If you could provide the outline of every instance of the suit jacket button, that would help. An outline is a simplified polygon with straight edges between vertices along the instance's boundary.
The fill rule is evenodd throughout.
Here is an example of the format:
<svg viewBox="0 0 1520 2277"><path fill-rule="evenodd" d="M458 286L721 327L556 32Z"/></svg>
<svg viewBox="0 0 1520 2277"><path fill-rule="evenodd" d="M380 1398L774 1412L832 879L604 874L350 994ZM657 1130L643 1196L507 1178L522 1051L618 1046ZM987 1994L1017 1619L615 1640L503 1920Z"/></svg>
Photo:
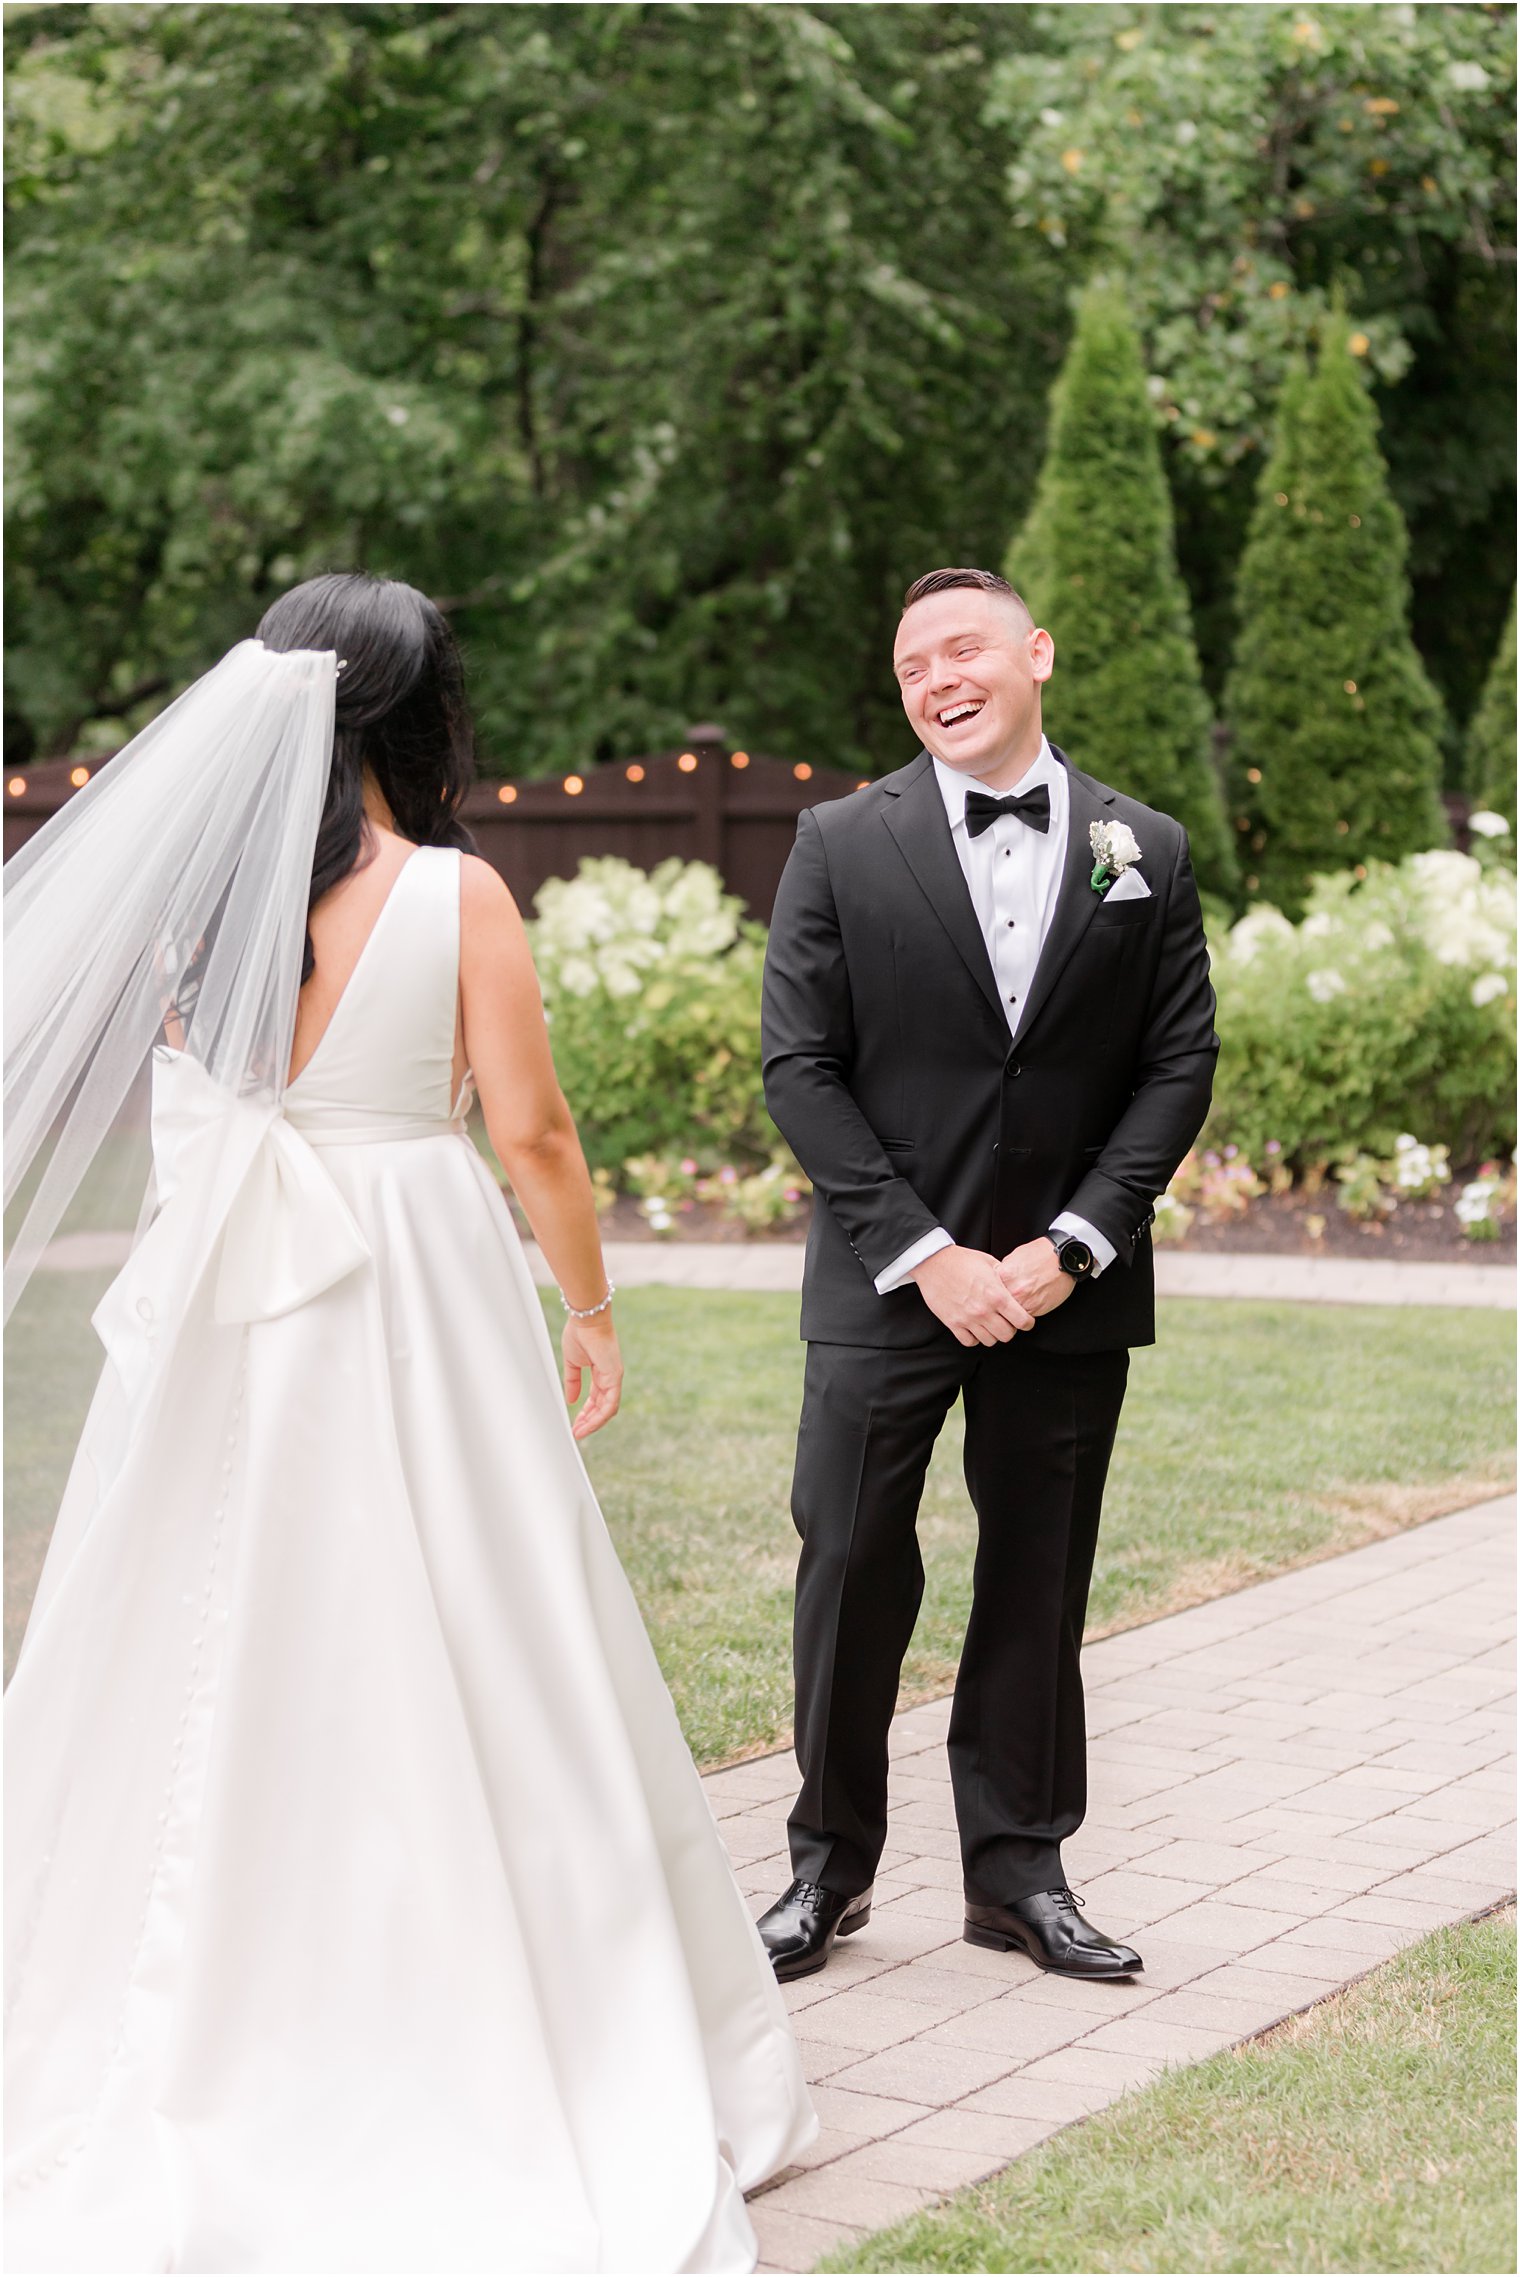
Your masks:
<svg viewBox="0 0 1520 2277"><path fill-rule="evenodd" d="M1021 1073L1021 1067L1019 1063L1013 1062L1008 1064L1005 1071L1008 1078L1012 1079L1018 1077Z"/></svg>

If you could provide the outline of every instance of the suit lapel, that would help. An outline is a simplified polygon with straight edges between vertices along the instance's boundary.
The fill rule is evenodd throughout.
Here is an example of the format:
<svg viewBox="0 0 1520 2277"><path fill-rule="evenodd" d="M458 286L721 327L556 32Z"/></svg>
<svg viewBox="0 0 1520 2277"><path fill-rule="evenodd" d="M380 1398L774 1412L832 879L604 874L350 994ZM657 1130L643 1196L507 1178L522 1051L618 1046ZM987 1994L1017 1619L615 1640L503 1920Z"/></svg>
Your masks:
<svg viewBox="0 0 1520 2277"><path fill-rule="evenodd" d="M895 784L888 782L889 797L881 811L902 855L978 986L1003 1026L1004 1015L985 940L955 848L951 830L930 757L923 752Z"/></svg>
<svg viewBox="0 0 1520 2277"><path fill-rule="evenodd" d="M1102 896L1091 887L1092 859L1090 829L1092 822L1106 818L1115 794L1074 768L1054 745L1052 753L1066 770L1069 789L1069 814L1066 851L1055 910L1014 1035L1015 1045L1023 1039L1087 928Z"/></svg>

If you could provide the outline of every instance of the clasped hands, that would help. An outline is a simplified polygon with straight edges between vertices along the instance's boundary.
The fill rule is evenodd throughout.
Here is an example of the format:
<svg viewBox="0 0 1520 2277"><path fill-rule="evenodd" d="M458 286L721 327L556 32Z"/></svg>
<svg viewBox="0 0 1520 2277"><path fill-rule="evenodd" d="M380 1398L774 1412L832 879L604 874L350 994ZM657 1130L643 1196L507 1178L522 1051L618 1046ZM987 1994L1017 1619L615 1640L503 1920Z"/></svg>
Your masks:
<svg viewBox="0 0 1520 2277"><path fill-rule="evenodd" d="M1054 1244L1043 1235L1016 1248L1003 1258L960 1245L943 1248L914 1268L910 1275L929 1307L964 1346L1002 1344L1066 1301L1076 1283L1059 1265Z"/></svg>

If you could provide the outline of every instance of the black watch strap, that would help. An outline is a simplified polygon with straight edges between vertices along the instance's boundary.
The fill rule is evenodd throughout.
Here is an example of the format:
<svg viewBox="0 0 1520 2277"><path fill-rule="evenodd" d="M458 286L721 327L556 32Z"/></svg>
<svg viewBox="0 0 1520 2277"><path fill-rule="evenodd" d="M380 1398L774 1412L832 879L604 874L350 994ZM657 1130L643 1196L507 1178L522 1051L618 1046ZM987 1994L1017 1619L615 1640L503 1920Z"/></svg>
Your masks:
<svg viewBox="0 0 1520 2277"><path fill-rule="evenodd" d="M1096 1262L1091 1246L1079 1236L1049 1228L1047 1237L1055 1247L1059 1265L1074 1281L1092 1277Z"/></svg>

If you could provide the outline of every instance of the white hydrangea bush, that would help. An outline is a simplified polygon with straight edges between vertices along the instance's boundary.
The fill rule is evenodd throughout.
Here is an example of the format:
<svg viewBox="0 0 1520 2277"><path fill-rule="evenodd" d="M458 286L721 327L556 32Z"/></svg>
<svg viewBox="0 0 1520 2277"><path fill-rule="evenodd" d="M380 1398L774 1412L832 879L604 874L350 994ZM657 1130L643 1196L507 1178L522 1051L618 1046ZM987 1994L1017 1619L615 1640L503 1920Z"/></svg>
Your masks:
<svg viewBox="0 0 1520 2277"><path fill-rule="evenodd" d="M545 998L561 991L583 999L600 989L620 999L639 995L657 969L720 956L739 940L741 902L724 890L722 879L712 866L671 857L647 874L618 856L584 859L574 879L547 881L537 894L530 936Z"/></svg>
<svg viewBox="0 0 1520 2277"><path fill-rule="evenodd" d="M721 1155L755 1168L768 1161L778 1139L764 1108L760 1068L759 1014L764 935L710 865L669 857L647 873L620 857L583 859L575 878L547 881L538 894L529 932L545 1000L556 1066L592 1165L621 1176L630 1158L659 1157L701 1140Z"/></svg>
<svg viewBox="0 0 1520 2277"><path fill-rule="evenodd" d="M1343 1158L1359 1148L1393 1159L1417 1131L1425 1152L1407 1190L1440 1182L1423 1161L1470 1160L1513 1144L1516 980L1516 882L1513 870L1438 848L1371 869L1363 879L1348 871L1316 879L1302 921L1296 925L1269 905L1254 906L1212 946L1222 1048L1208 1138L1215 1146L1228 1139L1257 1161L1272 1141L1295 1163Z"/></svg>

